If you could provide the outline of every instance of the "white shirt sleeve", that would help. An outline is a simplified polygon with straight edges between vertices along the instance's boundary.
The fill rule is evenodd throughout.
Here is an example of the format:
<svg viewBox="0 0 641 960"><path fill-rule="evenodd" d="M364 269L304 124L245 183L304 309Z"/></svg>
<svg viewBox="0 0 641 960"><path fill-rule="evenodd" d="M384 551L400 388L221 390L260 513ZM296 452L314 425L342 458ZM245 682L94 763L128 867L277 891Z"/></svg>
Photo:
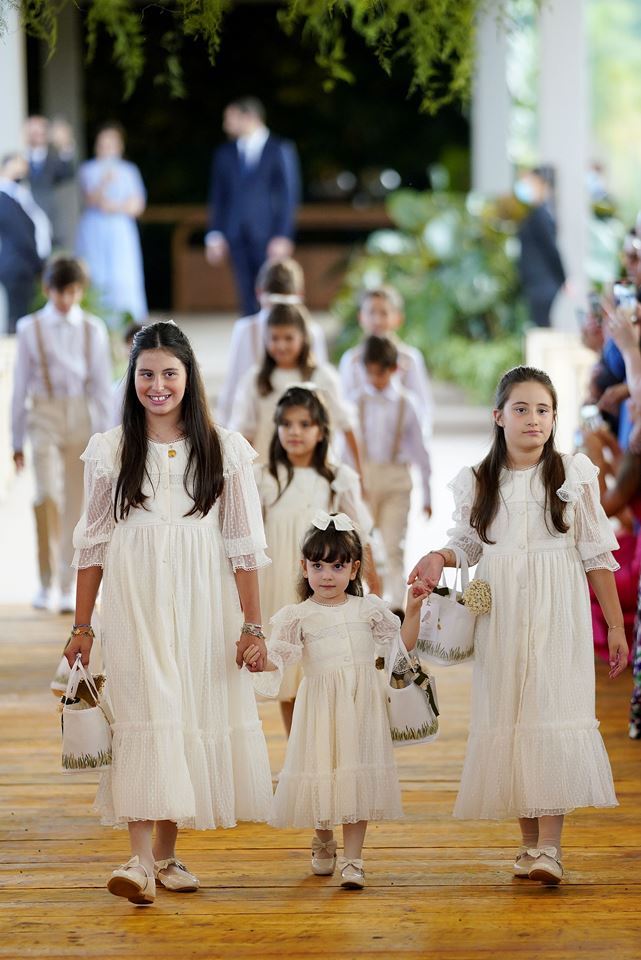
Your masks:
<svg viewBox="0 0 641 960"><path fill-rule="evenodd" d="M405 442L407 446L407 456L409 461L418 467L421 473L423 492L423 507L431 506L431 493L430 488L431 466L429 453L425 444L423 427L414 404L410 401L405 408Z"/></svg>
<svg viewBox="0 0 641 960"><path fill-rule="evenodd" d="M218 398L217 409L217 421L226 428L231 425L232 412L237 391L241 379L257 360L255 353L253 338L253 330L250 322L243 318L235 323L232 333L227 364L225 379Z"/></svg>
<svg viewBox="0 0 641 960"><path fill-rule="evenodd" d="M253 367L241 378L232 407L228 429L238 432L250 440L254 438L258 427L258 399L256 383L257 368Z"/></svg>
<svg viewBox="0 0 641 960"><path fill-rule="evenodd" d="M13 451L23 451L26 428L27 413L26 404L32 372L32 363L26 340L26 332L18 323L17 334L17 349L14 368L12 403L12 423Z"/></svg>
<svg viewBox="0 0 641 960"><path fill-rule="evenodd" d="M355 349L351 348L344 353L340 360L338 369L341 385L345 396L351 399L354 393L358 390L360 385L357 378L356 373L357 364L354 357Z"/></svg>
<svg viewBox="0 0 641 960"><path fill-rule="evenodd" d="M356 419L354 410L351 404L345 400L340 380L336 371L330 364L324 364L317 367L312 376L312 380L316 383L323 398L327 404L332 425L335 430L349 431L354 430Z"/></svg>
<svg viewBox="0 0 641 960"><path fill-rule="evenodd" d="M95 422L92 427L96 433L104 433L113 426L114 414L111 355L109 339L106 327L102 320L92 316L90 323L91 327L91 341L90 368L88 372L88 394L93 403Z"/></svg>
<svg viewBox="0 0 641 960"><path fill-rule="evenodd" d="M323 328L317 322L312 322L310 326L310 330L312 342L313 353L318 364L327 364L329 360L325 334Z"/></svg>
<svg viewBox="0 0 641 960"><path fill-rule="evenodd" d="M432 433L434 408L433 393L431 383L422 354L417 349L413 348L403 355L407 366L402 378L403 386L415 396L421 408L423 431L426 437L430 437Z"/></svg>

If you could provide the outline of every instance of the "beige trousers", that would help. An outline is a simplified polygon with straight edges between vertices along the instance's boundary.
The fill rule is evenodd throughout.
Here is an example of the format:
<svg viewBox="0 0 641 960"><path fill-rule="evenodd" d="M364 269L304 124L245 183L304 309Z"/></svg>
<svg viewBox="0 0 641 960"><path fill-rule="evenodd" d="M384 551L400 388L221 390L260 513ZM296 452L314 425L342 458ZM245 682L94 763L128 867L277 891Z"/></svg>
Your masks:
<svg viewBox="0 0 641 960"><path fill-rule="evenodd" d="M69 397L57 398L35 397L28 418L28 432L32 450L36 486L35 511L40 578L43 586L48 587L57 580L62 591L69 591L73 586L75 574L71 566L73 558L73 532L82 512L83 504L83 464L80 458L91 435L91 421L86 397Z"/></svg>
<svg viewBox="0 0 641 960"><path fill-rule="evenodd" d="M408 464L386 463L374 463L370 461L365 463L363 469L363 480L375 526L380 531L386 554L386 567L383 579L385 594L394 609L404 608L406 589L406 574L404 560L404 551L412 485L410 470Z"/></svg>

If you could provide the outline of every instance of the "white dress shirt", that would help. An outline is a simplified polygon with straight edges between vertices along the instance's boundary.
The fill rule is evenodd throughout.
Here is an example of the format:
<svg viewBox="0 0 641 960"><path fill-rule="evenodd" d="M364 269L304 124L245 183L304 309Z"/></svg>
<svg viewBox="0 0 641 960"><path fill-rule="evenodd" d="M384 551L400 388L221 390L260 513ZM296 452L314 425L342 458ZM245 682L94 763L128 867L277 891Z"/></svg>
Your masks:
<svg viewBox="0 0 641 960"><path fill-rule="evenodd" d="M93 432L103 432L110 428L113 420L113 404L111 360L109 341L105 324L99 318L87 314L76 304L66 315L60 314L50 301L38 314L54 397L76 397L87 396L91 401ZM17 322L17 343L12 404L13 450L23 450L27 416L27 402L30 397L48 397L47 388L44 380L33 315L28 315ZM90 326L90 362L87 370L84 326L85 317Z"/></svg>
<svg viewBox="0 0 641 960"><path fill-rule="evenodd" d="M270 133L269 129L262 124L249 134L238 138L236 142L239 153L244 160L245 164L248 169L253 169L260 161L264 147L269 137Z"/></svg>
<svg viewBox="0 0 641 960"><path fill-rule="evenodd" d="M425 444L422 423L423 412L418 410L416 398L409 391L395 383L391 383L385 390L381 391L367 384L351 398L356 405L359 418L359 431L363 446L364 459L371 463L384 464L393 462L416 466L420 470L423 488L423 506L430 506L430 481L431 469L429 453ZM393 459L400 403L405 400L397 457ZM361 408L365 412L361 420Z"/></svg>
<svg viewBox="0 0 641 960"><path fill-rule="evenodd" d="M229 428L235 398L240 381L251 367L262 364L265 347L265 334L270 308L264 308L257 314L239 319L235 324L233 329L226 368L226 376L218 398L217 409L217 422ZM324 331L318 323L312 321L310 328L314 357L319 364L325 364L328 360L326 341Z"/></svg>
<svg viewBox="0 0 641 960"><path fill-rule="evenodd" d="M398 371L394 378L395 382L413 394L419 406L424 435L428 438L432 435L433 415L433 397L431 384L422 354L419 350L406 344L395 336L389 336L398 351ZM350 399L367 385L366 371L362 361L363 351L363 342L344 352L339 364L339 372L345 395Z"/></svg>

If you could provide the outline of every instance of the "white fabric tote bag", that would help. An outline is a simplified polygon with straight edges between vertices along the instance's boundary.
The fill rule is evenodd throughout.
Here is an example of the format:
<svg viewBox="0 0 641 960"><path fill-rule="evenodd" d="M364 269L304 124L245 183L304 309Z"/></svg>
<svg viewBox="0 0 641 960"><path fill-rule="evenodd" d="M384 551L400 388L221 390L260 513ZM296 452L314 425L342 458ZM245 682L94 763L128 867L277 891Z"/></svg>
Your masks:
<svg viewBox="0 0 641 960"><path fill-rule="evenodd" d="M433 592L424 604L416 649L423 654L429 662L444 666L454 665L472 659L474 651L474 631L476 616L458 600L469 584L469 577L467 559L462 551L454 550L457 562L453 587L448 589L444 571L441 580L442 585L449 591L447 597ZM460 573L460 592L458 589Z"/></svg>
<svg viewBox="0 0 641 960"><path fill-rule="evenodd" d="M70 673L64 697L62 713L62 766L64 772L77 772L106 769L112 762L111 744L112 740L108 708L98 691L91 675L82 665L79 653ZM93 707L76 696L80 680L84 680L87 689L93 701Z"/></svg>
<svg viewBox="0 0 641 960"><path fill-rule="evenodd" d="M438 736L439 720L439 711L434 678L423 671L419 662L405 648L399 636L396 644L392 646L386 659L385 677L386 681L385 689L388 714L393 745L397 747L430 742Z"/></svg>

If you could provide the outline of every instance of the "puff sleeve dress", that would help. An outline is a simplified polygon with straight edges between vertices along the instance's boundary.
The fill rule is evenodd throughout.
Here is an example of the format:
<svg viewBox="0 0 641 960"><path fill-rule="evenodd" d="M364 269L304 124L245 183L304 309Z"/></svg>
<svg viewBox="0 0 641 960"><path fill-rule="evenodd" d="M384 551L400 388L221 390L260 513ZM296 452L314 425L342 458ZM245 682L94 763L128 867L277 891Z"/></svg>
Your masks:
<svg viewBox="0 0 641 960"><path fill-rule="evenodd" d="M296 701L283 770L279 775L270 823L279 827L311 827L328 830L341 823L396 819L402 816L400 792L384 692L375 665L376 656L385 656L393 639L398 635L400 623L382 600L371 595L367 597L348 596L346 603L335 606L321 605L312 599L283 608L272 620L272 633L268 646L270 659L278 666L278 673L253 674L254 683L262 693L273 693L286 666L302 660L304 676Z"/></svg>
<svg viewBox="0 0 641 960"><path fill-rule="evenodd" d="M492 611L476 622L470 733L460 788L453 815L465 819L497 819L565 814L580 806L608 807L617 805L609 762L595 714L595 671L587 571L600 568L618 570L611 552L619 546L600 504L596 468L585 455L563 456L567 479L556 494L567 504L565 518L570 527L565 535L556 531L544 514L545 492L538 467L517 471L503 470L499 510L489 530L490 544L482 543L469 522L475 487L473 470L465 467L452 483L456 508L448 546L464 550L470 564L478 563L477 576L489 582L492 593Z"/></svg>
<svg viewBox="0 0 641 960"><path fill-rule="evenodd" d="M168 457L169 445L149 442L144 492L148 495L147 509L132 509L126 519L114 523L114 492L119 470L120 426L106 433L93 436L84 454L86 510L75 531L75 567L102 566L101 640L115 722L113 728L113 765L102 776L95 806L105 824L124 826L131 820L173 820L180 826L199 829L233 826L237 820L267 820L273 790L267 752L249 672L236 668L235 655L242 617L233 570L255 569L267 563L260 507L252 471L253 450L241 436L219 429L224 459L224 490L206 517L186 515L193 505L183 486L188 453L188 440L171 444L177 455Z"/></svg>
<svg viewBox="0 0 641 960"><path fill-rule="evenodd" d="M297 601L297 584L300 574L301 543L317 509L345 513L357 524L363 543L368 542L373 522L361 495L358 474L345 464L335 467L335 479L331 484L312 467L296 467L288 487L285 468L280 471L280 487L265 465L255 467L259 494L263 510L266 536L272 564L261 569L259 576L261 604L264 622L268 623L278 610ZM287 670L279 689L278 700L294 700L302 678L302 664L298 662Z"/></svg>

